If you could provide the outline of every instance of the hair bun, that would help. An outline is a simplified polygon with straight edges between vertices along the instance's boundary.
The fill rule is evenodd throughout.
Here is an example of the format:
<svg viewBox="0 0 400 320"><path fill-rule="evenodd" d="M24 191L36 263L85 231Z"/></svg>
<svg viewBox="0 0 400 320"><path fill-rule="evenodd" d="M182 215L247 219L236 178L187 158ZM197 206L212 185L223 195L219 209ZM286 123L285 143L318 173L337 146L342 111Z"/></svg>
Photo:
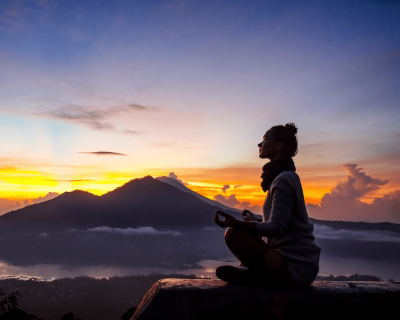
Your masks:
<svg viewBox="0 0 400 320"><path fill-rule="evenodd" d="M298 128L296 127L294 123L290 122L291 123L287 123L285 126L285 130L286 129L292 133L295 134L297 134Z"/></svg>

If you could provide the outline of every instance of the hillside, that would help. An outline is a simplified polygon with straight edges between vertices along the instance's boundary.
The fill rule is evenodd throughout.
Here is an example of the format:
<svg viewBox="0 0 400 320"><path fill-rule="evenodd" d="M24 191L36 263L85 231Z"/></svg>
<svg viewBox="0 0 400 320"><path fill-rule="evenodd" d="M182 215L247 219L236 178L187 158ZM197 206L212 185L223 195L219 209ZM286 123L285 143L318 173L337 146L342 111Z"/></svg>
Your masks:
<svg viewBox="0 0 400 320"><path fill-rule="evenodd" d="M0 216L0 226L11 228L44 229L84 229L101 226L106 226L116 228L131 228L151 226L157 228L201 227L213 225L213 213L220 208L201 200L193 194L179 190L175 187L148 176L140 179L135 179L116 189L101 196L96 196L87 192L77 190L64 193L56 198L42 203L29 206ZM229 211L223 208L223 210L237 216L237 212Z"/></svg>

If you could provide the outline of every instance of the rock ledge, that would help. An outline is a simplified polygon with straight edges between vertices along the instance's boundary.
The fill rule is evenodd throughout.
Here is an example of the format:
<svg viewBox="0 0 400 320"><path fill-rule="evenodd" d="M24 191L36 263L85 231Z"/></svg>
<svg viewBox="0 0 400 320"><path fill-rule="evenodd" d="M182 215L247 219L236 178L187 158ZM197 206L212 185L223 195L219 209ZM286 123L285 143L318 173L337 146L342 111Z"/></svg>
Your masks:
<svg viewBox="0 0 400 320"><path fill-rule="evenodd" d="M163 279L156 282L144 296L131 320L194 319L220 320L247 319L331 319L339 320L348 319L400 319L400 283L386 282L354 282L317 281L308 289L301 292L282 292L261 287L239 286L231 286L220 280L197 279L193 280L181 279Z"/></svg>

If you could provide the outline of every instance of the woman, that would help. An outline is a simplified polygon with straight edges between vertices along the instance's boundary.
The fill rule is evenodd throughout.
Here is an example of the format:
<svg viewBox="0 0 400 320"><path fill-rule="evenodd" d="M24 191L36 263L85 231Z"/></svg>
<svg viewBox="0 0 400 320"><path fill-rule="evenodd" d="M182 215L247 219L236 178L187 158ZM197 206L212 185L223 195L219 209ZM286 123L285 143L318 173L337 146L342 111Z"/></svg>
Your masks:
<svg viewBox="0 0 400 320"><path fill-rule="evenodd" d="M273 127L266 132L259 146L259 158L271 160L263 168L261 188L268 193L263 208L263 219L259 221L248 209L242 212L243 222L223 212L217 211L214 216L215 223L222 227L227 227L225 234L225 240L228 247L241 263L239 267L223 266L217 267L216 274L220 279L232 284L260 283L293 289L307 287L313 282L317 275L319 267L320 248L314 243L313 226L309 221L306 209L302 187L292 158L297 154L297 128L293 123L289 123L284 126L280 125ZM225 220L219 219L220 214Z"/></svg>

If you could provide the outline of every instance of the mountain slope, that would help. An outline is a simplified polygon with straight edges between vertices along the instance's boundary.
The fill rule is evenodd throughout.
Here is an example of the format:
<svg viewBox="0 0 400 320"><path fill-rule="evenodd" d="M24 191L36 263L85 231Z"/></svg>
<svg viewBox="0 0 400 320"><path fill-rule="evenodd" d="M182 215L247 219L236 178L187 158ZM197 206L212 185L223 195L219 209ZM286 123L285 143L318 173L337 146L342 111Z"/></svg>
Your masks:
<svg viewBox="0 0 400 320"><path fill-rule="evenodd" d="M221 203L207 198L203 196L188 188L179 182L172 178L164 176L160 177L157 177L156 179L163 182L173 186L178 189L182 191L190 193L194 195L198 198L207 203L211 205L220 207L221 208L226 210L230 210L240 212L240 210L233 208L227 206L222 204Z"/></svg>
<svg viewBox="0 0 400 320"><path fill-rule="evenodd" d="M157 228L167 228L171 229L183 227L200 227L213 225L213 215L216 210L220 209L201 200L194 195L180 190L170 185L148 176L143 178L132 180L124 185L102 196L96 196L84 191L67 192L54 199L10 212L0 217L0 227L21 227L31 229L84 229L93 227L104 226L120 228L151 226ZM228 210L224 210L230 213L238 217L238 213Z"/></svg>

